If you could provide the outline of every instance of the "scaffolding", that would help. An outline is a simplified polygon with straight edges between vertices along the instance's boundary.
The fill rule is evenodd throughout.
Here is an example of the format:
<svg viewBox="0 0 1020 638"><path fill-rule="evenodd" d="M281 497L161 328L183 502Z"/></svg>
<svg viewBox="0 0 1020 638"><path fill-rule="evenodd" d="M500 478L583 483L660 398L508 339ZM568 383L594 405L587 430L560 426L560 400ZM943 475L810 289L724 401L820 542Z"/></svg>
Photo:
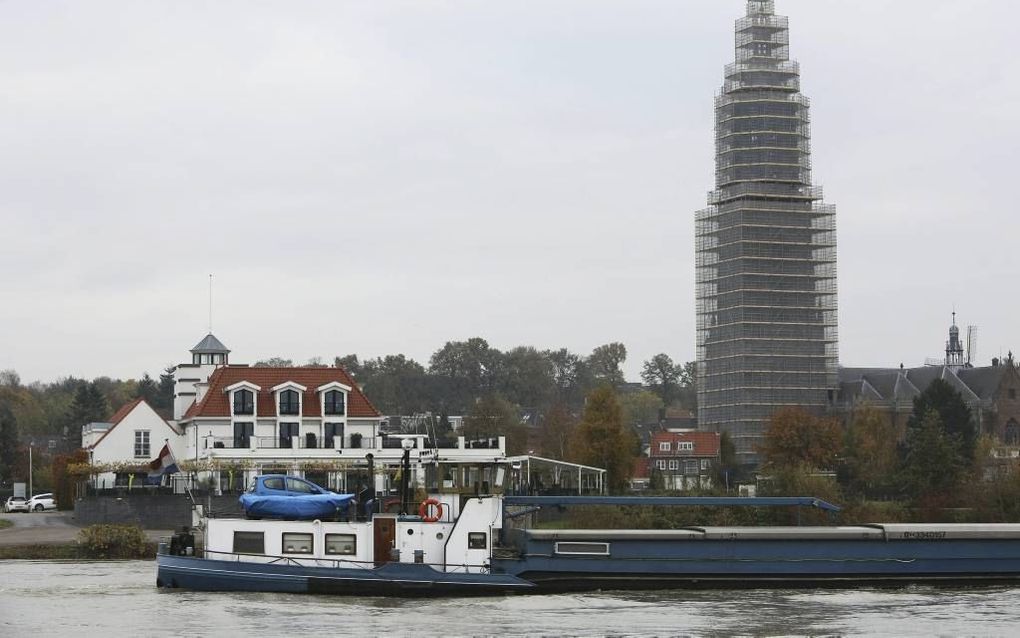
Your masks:
<svg viewBox="0 0 1020 638"><path fill-rule="evenodd" d="M793 405L822 413L830 403L836 383L838 349L835 206L823 204L823 190L811 183L810 100L800 93L800 67L789 55L788 18L775 15L771 0L749 0L746 16L736 21L735 61L725 66L722 93L716 96L716 188L708 195L708 208L696 212L697 356L699 427L729 433L743 462L754 463L769 418L776 409Z"/></svg>

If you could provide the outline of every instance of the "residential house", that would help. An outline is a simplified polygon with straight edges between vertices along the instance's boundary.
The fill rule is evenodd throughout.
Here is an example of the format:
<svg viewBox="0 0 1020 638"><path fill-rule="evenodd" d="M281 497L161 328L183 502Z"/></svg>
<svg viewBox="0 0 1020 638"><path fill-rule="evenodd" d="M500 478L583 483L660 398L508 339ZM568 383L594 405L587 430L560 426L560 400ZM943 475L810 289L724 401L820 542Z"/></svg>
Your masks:
<svg viewBox="0 0 1020 638"><path fill-rule="evenodd" d="M720 433L692 431L661 432L653 434L651 441L650 460L651 485L656 485L656 477L661 477L664 489L682 491L694 489L706 489L712 487L712 478L720 461Z"/></svg>
<svg viewBox="0 0 1020 638"><path fill-rule="evenodd" d="M132 471L125 466L141 466L147 464L156 457L164 444L168 444L175 457L182 457L186 451L181 431L161 417L145 400L138 398L121 407L108 422L93 422L82 427L82 445L89 453L90 462L94 464L124 464L120 471L103 472L96 477L94 485L101 488L132 484L137 480L139 486L143 484L144 472Z"/></svg>

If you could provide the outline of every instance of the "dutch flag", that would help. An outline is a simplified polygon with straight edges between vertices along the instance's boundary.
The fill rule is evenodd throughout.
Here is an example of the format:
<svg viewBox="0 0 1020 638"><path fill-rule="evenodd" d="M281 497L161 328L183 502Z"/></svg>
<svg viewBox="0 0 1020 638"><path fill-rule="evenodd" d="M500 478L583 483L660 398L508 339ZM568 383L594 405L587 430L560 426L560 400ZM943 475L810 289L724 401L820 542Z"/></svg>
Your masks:
<svg viewBox="0 0 1020 638"><path fill-rule="evenodd" d="M165 444L161 450L157 458L149 463L148 479L157 479L166 474L172 474L180 471L171 451L168 444Z"/></svg>

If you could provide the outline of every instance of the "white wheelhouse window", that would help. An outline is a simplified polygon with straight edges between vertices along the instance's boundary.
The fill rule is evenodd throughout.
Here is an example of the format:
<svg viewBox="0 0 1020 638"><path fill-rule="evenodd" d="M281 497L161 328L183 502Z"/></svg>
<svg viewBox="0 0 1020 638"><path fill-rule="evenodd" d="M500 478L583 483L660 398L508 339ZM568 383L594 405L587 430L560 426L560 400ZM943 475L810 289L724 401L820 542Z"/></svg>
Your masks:
<svg viewBox="0 0 1020 638"><path fill-rule="evenodd" d="M609 543L601 542L555 542L554 553L561 555L596 556L607 556L610 554L609 547Z"/></svg>

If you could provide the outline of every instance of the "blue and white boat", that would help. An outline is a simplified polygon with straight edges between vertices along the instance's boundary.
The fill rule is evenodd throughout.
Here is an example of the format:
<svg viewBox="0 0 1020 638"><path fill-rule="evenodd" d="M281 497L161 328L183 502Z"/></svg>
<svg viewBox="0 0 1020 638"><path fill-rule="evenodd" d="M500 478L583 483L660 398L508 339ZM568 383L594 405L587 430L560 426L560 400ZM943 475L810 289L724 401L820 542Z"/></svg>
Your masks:
<svg viewBox="0 0 1020 638"><path fill-rule="evenodd" d="M583 505L706 506L805 506L835 512L840 508L814 498L739 498L460 496L436 494L423 504L418 515L374 514L364 521L208 519L205 526L205 548L199 557L184 539L159 547L157 584L163 587L218 591L249 591L401 596L482 595L618 588L806 586L923 583L977 584L1020 581L1020 524L880 524L852 526L758 527L689 527L667 530L588 530L536 529L518 524L541 507Z"/></svg>

